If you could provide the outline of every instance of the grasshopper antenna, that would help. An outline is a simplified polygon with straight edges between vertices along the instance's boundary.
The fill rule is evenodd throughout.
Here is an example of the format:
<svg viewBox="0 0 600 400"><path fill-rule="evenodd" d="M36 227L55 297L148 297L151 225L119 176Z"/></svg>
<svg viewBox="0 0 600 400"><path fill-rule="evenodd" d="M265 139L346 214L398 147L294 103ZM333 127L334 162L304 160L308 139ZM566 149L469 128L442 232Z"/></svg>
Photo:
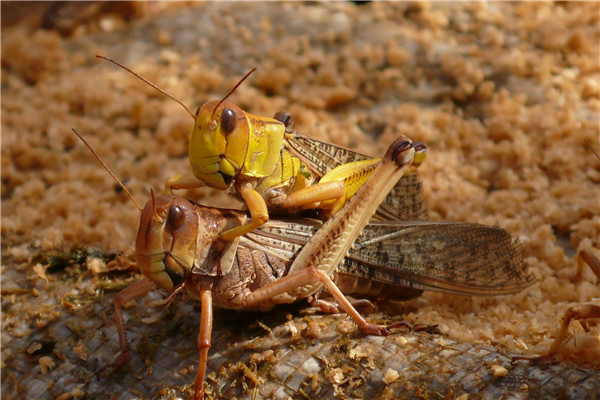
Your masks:
<svg viewBox="0 0 600 400"><path fill-rule="evenodd" d="M600 158L600 154L598 153L587 139L585 139L585 142L586 144L589 148L595 155L599 160Z"/></svg>
<svg viewBox="0 0 600 400"><path fill-rule="evenodd" d="M175 101L183 107L195 121L195 116L186 105L169 93L159 87L155 84L146 79L130 69L121 64L116 61L106 57L98 55L95 57L106 60L114 64L127 71L141 80L152 87L168 97Z"/></svg>
<svg viewBox="0 0 600 400"><path fill-rule="evenodd" d="M102 165L105 169L113 178L127 194L132 201L141 213L143 211L142 207L138 204L128 189L124 185L116 176L106 164L97 154L93 149L86 141L76 130L72 128L73 131L91 152L95 157Z"/></svg>
<svg viewBox="0 0 600 400"><path fill-rule="evenodd" d="M258 68L255 67L247 73L246 74L219 102L214 109L210 120L214 119L214 115L219 106L233 93L234 93L237 88Z"/></svg>
<svg viewBox="0 0 600 400"><path fill-rule="evenodd" d="M156 211L156 205L154 191L151 187L150 189L152 206L153 217L156 222L161 222L162 220Z"/></svg>

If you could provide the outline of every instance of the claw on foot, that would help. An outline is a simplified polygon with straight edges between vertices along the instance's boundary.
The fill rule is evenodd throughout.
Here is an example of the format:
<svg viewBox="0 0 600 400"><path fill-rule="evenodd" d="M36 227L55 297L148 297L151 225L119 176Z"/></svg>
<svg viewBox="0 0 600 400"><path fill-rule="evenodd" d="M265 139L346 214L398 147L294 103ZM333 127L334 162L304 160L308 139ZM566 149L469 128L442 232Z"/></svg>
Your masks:
<svg viewBox="0 0 600 400"><path fill-rule="evenodd" d="M374 324L370 324L369 322L363 329L362 327L362 331L366 334L380 336L388 336L391 332L388 328L388 327L380 325Z"/></svg>
<svg viewBox="0 0 600 400"><path fill-rule="evenodd" d="M385 326L374 324L367 324L362 330L364 333L372 335L381 336L387 336L391 334L393 329L402 327L407 328L409 332L411 328L409 324L404 321L398 321Z"/></svg>

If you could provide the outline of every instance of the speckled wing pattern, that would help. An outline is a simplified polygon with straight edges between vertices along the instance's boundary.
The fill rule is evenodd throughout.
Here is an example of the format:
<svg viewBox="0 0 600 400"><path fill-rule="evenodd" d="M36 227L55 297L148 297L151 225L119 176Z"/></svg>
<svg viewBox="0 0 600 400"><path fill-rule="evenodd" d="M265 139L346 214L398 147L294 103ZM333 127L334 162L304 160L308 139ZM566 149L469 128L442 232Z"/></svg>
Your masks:
<svg viewBox="0 0 600 400"><path fill-rule="evenodd" d="M285 148L296 157L300 158L315 175L320 178L331 170L340 165L348 163L372 158L343 147L311 138L294 131L287 131L284 143ZM393 221L428 220L428 213L421 182L417 171L413 171L404 175L398 183L390 192L373 217L378 220Z"/></svg>
<svg viewBox="0 0 600 400"><path fill-rule="evenodd" d="M415 222L383 223L370 224L359 238L345 263L338 269L338 273L345 273L371 280L418 289L470 295L495 295L517 293L534 282L535 278L523 261L522 248L519 242L515 240L502 228L476 224L452 222L413 221Z"/></svg>
<svg viewBox="0 0 600 400"><path fill-rule="evenodd" d="M367 226L342 264L338 268L338 273L350 275L358 279L365 279L394 286L461 294L478 295L498 295L518 292L534 282L534 277L524 263L520 243L512 239L506 231L500 228L468 223L415 221L411 222L375 222ZM321 225L320 221L303 219L299 220L272 220L242 239L240 246L262 251L272 257L290 261Z"/></svg>

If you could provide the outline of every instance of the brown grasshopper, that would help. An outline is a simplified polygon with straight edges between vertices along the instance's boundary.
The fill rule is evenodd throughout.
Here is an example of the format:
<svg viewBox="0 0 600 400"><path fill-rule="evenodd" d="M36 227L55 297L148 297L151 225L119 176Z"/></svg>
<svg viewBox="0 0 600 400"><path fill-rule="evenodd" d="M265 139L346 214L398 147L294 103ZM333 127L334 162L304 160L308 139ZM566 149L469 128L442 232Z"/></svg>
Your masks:
<svg viewBox="0 0 600 400"><path fill-rule="evenodd" d="M212 327L212 305L237 309L270 309L275 305L313 296L325 286L365 334L388 335L392 326L371 324L364 319L342 293L368 297L403 299L417 295L424 289L453 293L485 295L515 293L532 283L533 279L523 262L520 248L504 230L480 225L443 222L378 222L365 226L380 202L410 164L413 151L407 138L401 138L392 145L374 175L362 190L331 219L326 222L310 219L272 220L257 230L228 243L224 250L219 247L221 231L243 224L246 216L243 212L204 207L176 196L152 197L143 209L136 245L136 255L139 267L146 277L118 293L115 299L115 316L119 337L121 352L112 367L118 367L126 361L129 352L122 313L122 305L154 289L160 288L171 292L168 302L181 290L202 301L201 324L198 339L200 357L195 386L195 398L201 398ZM362 236L351 250L351 245L364 227Z"/></svg>

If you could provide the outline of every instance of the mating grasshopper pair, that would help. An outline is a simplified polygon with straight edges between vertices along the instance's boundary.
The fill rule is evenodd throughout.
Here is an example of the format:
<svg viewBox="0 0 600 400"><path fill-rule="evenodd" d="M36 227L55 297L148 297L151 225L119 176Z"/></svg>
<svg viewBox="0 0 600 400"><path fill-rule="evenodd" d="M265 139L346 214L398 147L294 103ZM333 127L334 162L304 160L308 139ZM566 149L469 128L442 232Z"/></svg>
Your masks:
<svg viewBox="0 0 600 400"><path fill-rule="evenodd" d="M421 218L426 212L415 168L422 161L425 147L403 136L392 144L383 158L370 159L346 149L310 139L291 130L288 117L282 114L270 119L249 115L224 100L201 106L195 116L196 123L190 146L190 159L195 174L206 184L221 189L236 189L249 207L251 222L240 212L209 209L172 195L153 197L143 209L136 245L136 257L140 268L146 278L119 292L114 302L121 353L113 366L119 366L127 359L128 349L121 306L157 287L171 292L169 301L181 290L202 301L201 324L198 339L200 358L195 384L195 399L201 398L212 327L212 305L240 309L268 309L275 305L315 296L324 286L366 334L389 335L390 327L368 323L343 295L335 280L346 293L356 293L364 297L386 296L398 287L406 288L405 297L424 289L466 294L501 294L517 292L534 281L523 262L519 246L501 229L468 224L417 222L407 223L391 222L367 226L371 217L378 212L380 218L394 221ZM323 224L314 220L268 221L267 201L271 207L331 209L333 216ZM180 175L167 181L167 189L197 187L198 179ZM365 234L354 253L344 260L351 247L366 226ZM266 148L259 139L266 134Z"/></svg>
<svg viewBox="0 0 600 400"><path fill-rule="evenodd" d="M146 277L118 293L115 299L115 315L119 336L121 352L113 366L117 367L127 361L128 351L122 309L124 304L158 287L170 291L169 301L181 290L202 301L201 324L198 339L200 357L195 386L195 398L201 398L212 325L212 306L240 309L268 309L276 304L292 302L316 294L323 286L329 290L340 305L365 333L387 335L390 327L367 323L342 293L365 297L381 297L403 299L417 295L424 289L453 293L486 295L514 293L529 285L533 279L523 262L520 248L503 229L472 224L444 222L376 222L366 225L388 191L410 166L414 153L409 140L403 137L392 145L370 179L334 216L325 223L312 219L271 220L260 228L232 241L222 250L219 245L221 232L245 223L246 213L204 207L176 196L152 196L143 209L136 244L136 255L140 269ZM181 277L174 288L170 276ZM356 243L354 251L350 249L362 230L362 235Z"/></svg>
<svg viewBox="0 0 600 400"><path fill-rule="evenodd" d="M119 66L176 101L193 117L194 123L188 153L193 173L184 174L171 177L165 183L166 192L171 195L175 189L188 189L206 186L225 191L243 199L252 217L247 223L223 232L220 239L225 242L249 232L265 223L269 218L269 210L280 210L295 211L309 208L326 210L327 216L336 213L369 177L381 160L360 155L351 151L319 142L298 133L291 128L291 117L286 113L279 112L272 118L258 116L245 112L236 105L226 100L255 69L246 74L222 99L208 102L200 106L194 114L180 101L128 68L109 58L98 56ZM391 194L382 210L386 219L397 220L413 219L414 215L426 218L423 198L409 196L421 188L415 188L417 180L414 171ZM413 144L416 154L412 166L417 167L425 157L426 145L417 142ZM400 199L408 204L399 204Z"/></svg>

